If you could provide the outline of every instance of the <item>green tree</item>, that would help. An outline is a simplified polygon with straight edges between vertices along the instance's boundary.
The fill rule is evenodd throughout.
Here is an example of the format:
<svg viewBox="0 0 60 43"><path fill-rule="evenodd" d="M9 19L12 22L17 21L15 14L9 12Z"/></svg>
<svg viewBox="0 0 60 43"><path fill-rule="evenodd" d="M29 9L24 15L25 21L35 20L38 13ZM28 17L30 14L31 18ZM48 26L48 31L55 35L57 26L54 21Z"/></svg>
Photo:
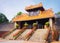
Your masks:
<svg viewBox="0 0 60 43"><path fill-rule="evenodd" d="M17 16L22 14L22 12L19 12L18 11Z"/></svg>
<svg viewBox="0 0 60 43"><path fill-rule="evenodd" d="M57 12L57 14L60 14L60 12Z"/></svg>
<svg viewBox="0 0 60 43"><path fill-rule="evenodd" d="M5 23L6 22L7 23L9 21L6 16L2 13L0 13L0 23Z"/></svg>
<svg viewBox="0 0 60 43"><path fill-rule="evenodd" d="M12 18L13 19L17 16L21 15L22 13L23 12L18 12L17 15Z"/></svg>

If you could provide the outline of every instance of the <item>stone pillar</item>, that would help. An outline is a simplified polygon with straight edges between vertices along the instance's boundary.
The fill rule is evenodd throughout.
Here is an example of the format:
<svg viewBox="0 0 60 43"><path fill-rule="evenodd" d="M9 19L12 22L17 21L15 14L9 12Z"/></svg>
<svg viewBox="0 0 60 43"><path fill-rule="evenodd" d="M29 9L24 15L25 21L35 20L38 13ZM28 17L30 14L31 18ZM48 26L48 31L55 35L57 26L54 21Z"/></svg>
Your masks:
<svg viewBox="0 0 60 43"><path fill-rule="evenodd" d="M50 34L49 38L50 36L50 41L53 41L54 39L53 35L54 37L54 33L52 27L52 18L49 18L50 30Z"/></svg>
<svg viewBox="0 0 60 43"><path fill-rule="evenodd" d="M52 30L52 27L53 23L52 18L49 18L49 22L51 30Z"/></svg>
<svg viewBox="0 0 60 43"><path fill-rule="evenodd" d="M51 17L49 20L51 32L50 30L51 34L52 37L50 38L52 38L51 41L55 41L56 39L56 32L54 28L53 21Z"/></svg>

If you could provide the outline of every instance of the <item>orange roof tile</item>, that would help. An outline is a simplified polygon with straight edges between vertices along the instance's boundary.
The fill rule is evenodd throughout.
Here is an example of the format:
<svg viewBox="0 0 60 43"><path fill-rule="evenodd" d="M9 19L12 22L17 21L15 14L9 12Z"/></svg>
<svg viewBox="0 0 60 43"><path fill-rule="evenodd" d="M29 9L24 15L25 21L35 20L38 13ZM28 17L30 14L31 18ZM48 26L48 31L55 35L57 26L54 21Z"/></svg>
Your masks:
<svg viewBox="0 0 60 43"><path fill-rule="evenodd" d="M47 18L54 17L54 15L52 11L53 10L48 9L50 10L40 11L40 14L39 14L35 16L30 16L27 14L22 14L18 16L17 16L11 21L26 21L30 20L39 19Z"/></svg>
<svg viewBox="0 0 60 43"><path fill-rule="evenodd" d="M25 10L28 10L36 8L43 7L42 3L40 3L36 5L31 5L26 7Z"/></svg>

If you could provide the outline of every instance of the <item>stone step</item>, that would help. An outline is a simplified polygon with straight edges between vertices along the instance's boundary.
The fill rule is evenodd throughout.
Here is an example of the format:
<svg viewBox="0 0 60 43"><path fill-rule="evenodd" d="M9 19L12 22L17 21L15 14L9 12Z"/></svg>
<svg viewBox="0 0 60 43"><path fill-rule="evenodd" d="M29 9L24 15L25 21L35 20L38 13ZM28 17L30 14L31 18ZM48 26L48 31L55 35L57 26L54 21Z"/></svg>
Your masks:
<svg viewBox="0 0 60 43"><path fill-rule="evenodd" d="M37 41L38 42L42 40L46 40L48 36L49 31L46 29L37 29L30 39L28 40L31 41Z"/></svg>
<svg viewBox="0 0 60 43"><path fill-rule="evenodd" d="M21 30L19 29L16 30L4 38L6 39L10 40L8 39L13 39L13 35L19 32Z"/></svg>
<svg viewBox="0 0 60 43"><path fill-rule="evenodd" d="M21 40L23 40L26 34L30 31L31 31L31 29L27 29L16 39Z"/></svg>

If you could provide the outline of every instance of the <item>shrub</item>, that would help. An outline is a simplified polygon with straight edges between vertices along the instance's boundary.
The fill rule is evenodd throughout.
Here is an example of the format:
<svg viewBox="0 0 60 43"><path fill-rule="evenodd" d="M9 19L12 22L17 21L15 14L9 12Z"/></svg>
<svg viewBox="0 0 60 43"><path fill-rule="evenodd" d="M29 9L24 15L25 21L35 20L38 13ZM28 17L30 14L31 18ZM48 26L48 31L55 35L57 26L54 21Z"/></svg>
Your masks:
<svg viewBox="0 0 60 43"><path fill-rule="evenodd" d="M45 25L48 26L49 26L49 22L46 22Z"/></svg>
<svg viewBox="0 0 60 43"><path fill-rule="evenodd" d="M26 24L25 22L24 26L28 26L27 22Z"/></svg>
<svg viewBox="0 0 60 43"><path fill-rule="evenodd" d="M33 26L37 26L37 23L33 23Z"/></svg>

